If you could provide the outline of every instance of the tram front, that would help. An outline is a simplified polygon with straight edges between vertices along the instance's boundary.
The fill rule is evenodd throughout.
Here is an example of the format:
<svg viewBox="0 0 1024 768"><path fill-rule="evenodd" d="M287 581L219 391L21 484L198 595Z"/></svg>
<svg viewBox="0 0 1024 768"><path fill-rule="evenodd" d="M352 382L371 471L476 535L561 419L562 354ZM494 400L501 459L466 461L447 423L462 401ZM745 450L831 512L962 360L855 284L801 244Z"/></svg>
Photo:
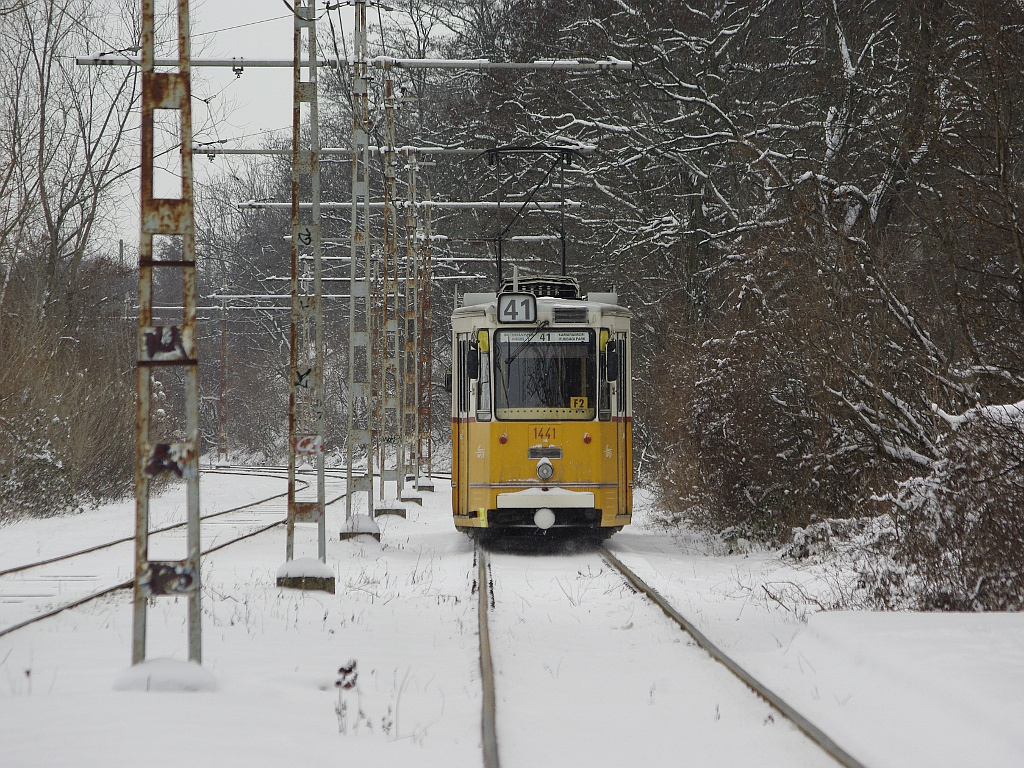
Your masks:
<svg viewBox="0 0 1024 768"><path fill-rule="evenodd" d="M453 315L453 509L456 526L468 533L574 531L609 535L631 521L632 478L629 367L629 313L617 304L613 294L591 294L587 299L508 291L495 294L468 294Z"/></svg>

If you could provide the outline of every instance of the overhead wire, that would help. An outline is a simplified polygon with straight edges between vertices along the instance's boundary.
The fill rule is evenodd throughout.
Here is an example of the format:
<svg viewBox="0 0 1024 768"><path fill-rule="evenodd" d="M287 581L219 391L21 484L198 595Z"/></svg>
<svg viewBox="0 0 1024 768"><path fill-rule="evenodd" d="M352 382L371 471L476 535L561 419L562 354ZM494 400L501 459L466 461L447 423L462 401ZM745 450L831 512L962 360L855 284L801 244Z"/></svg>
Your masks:
<svg viewBox="0 0 1024 768"><path fill-rule="evenodd" d="M326 14L330 29L332 45L336 59L338 59L337 76L344 86L350 73L348 66L342 67L340 61L348 62L348 55L346 42L344 34L343 19L340 11L341 3L331 6L328 2ZM330 10L337 10L342 50L345 59L342 59L338 49L338 34L335 30L333 20L330 14ZM353 97L351 91L351 87L347 88L341 88L348 101L350 110L354 110Z"/></svg>
<svg viewBox="0 0 1024 768"><path fill-rule="evenodd" d="M191 36L196 37L207 36L221 32L253 26L274 21L277 21L289 18L286 14L281 16L273 17L260 20L203 32L195 33Z"/></svg>

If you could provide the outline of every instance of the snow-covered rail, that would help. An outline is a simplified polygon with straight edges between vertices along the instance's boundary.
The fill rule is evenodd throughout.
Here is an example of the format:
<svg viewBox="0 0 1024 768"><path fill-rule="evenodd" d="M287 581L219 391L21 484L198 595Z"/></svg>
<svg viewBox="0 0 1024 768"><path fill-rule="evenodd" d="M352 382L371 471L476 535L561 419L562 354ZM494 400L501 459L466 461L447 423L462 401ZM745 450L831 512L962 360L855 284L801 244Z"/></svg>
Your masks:
<svg viewBox="0 0 1024 768"><path fill-rule="evenodd" d="M110 541L97 544L78 550L64 553L43 559L6 568L0 570L0 578L49 565L59 562L76 558L86 554L112 548L117 545L133 541L134 536L124 536ZM201 516L203 521L249 509L257 505L262 504L285 497L287 493L282 493L248 504L208 514ZM278 477L275 475L265 474L258 472L245 471L240 468L228 469L208 470L216 474L228 475L234 474L254 476ZM151 535L158 534L185 527L187 522L179 522L151 530ZM305 481L300 481L306 486Z"/></svg>
<svg viewBox="0 0 1024 768"><path fill-rule="evenodd" d="M559 751L576 764L613 764L635 760L640 752L653 754L688 754L696 764L775 764L797 766L839 765L862 768L862 764L714 645L700 631L605 548L555 556L478 551L479 627L483 690L482 737L485 768L497 768L499 736L505 765L558 763ZM675 623L667 622L647 601L637 602L639 594L647 597ZM686 630L694 641L681 640L680 627ZM584 743L574 737L580 733L592 734ZM751 690L737 686L729 671Z"/></svg>
<svg viewBox="0 0 1024 768"><path fill-rule="evenodd" d="M691 622L680 613L655 590L626 566L605 547L599 551L603 559L621 574L633 587L646 596L695 640L710 656L723 665L753 691L769 703L835 760L848 768L864 768L863 764L854 758L825 733L779 696L768 688L710 640Z"/></svg>
<svg viewBox="0 0 1024 768"><path fill-rule="evenodd" d="M125 536L112 540L98 543L74 552L66 552L12 566L0 571L0 600L4 605L5 624L0 627L0 637L108 594L132 586L133 536ZM274 528L287 522L286 493L276 493L246 504L203 515L203 556ZM186 525L184 521L171 523L151 531L150 547L172 546ZM328 478L329 505L344 498L344 476ZM233 468L208 470L217 474L234 474L280 478L280 474Z"/></svg>
<svg viewBox="0 0 1024 768"><path fill-rule="evenodd" d="M476 557L478 564L477 589L479 598L478 608L480 647L480 662L483 693L482 718L482 739L484 768L499 768L500 763L497 748L496 715L494 673L490 647L490 639L487 616L492 597L487 559L483 549L477 546Z"/></svg>

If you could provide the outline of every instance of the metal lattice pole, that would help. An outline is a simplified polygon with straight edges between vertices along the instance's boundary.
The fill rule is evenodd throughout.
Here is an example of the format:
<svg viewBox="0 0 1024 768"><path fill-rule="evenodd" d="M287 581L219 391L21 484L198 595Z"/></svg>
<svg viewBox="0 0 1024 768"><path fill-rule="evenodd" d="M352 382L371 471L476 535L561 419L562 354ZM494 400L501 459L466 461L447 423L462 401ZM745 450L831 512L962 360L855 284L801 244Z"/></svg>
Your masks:
<svg viewBox="0 0 1024 768"><path fill-rule="evenodd" d="M415 483L419 479L418 417L419 413L418 366L419 333L418 308L420 301L420 276L416 248L417 218L416 193L417 161L415 153L407 152L407 165L406 248L405 293L405 318L402 330L404 337L404 350L402 358L401 433L404 458L402 470L406 476L412 475Z"/></svg>
<svg viewBox="0 0 1024 768"><path fill-rule="evenodd" d="M370 198L369 168L368 62L366 0L354 0L355 22L352 80L352 190L350 224L350 275L348 388L349 407L346 448L347 470L346 520L351 521L358 496L363 495L367 514L372 515L373 505L372 395L373 365L370 334L372 319L371 289ZM367 471L361 476L354 473L354 465L361 456L365 457Z"/></svg>
<svg viewBox="0 0 1024 768"><path fill-rule="evenodd" d="M287 560L294 559L294 533L296 522L315 522L318 526L318 557L323 563L326 559L326 541L324 463L324 342L322 309L321 240L316 24L315 0L294 7L293 126L291 227L291 268L289 442L287 546ZM296 469L299 459L316 461L316 501L297 501ZM302 205L305 194L309 194L310 206ZM308 113L303 121L303 105Z"/></svg>
<svg viewBox="0 0 1024 768"><path fill-rule="evenodd" d="M396 499L401 497L404 480L401 397L402 393L401 360L403 345L398 321L401 315L399 292L397 213L397 163L394 86L391 68L385 66L384 96L385 132L383 152L384 156L384 216L383 249L377 300L380 308L379 321L379 359L381 364L378 393L379 404L378 437L379 464L381 472L380 498L384 499L386 481L393 480L396 485ZM394 465L389 467L388 446L394 446Z"/></svg>
<svg viewBox="0 0 1024 768"><path fill-rule="evenodd" d="M425 462L429 489L433 490L432 473L432 304L433 277L432 272L432 243L431 206L426 206L424 210L423 223L423 232L419 263L421 276L420 281L419 321L418 394L417 400L418 416L418 433L417 448L421 462ZM430 201L431 197L429 185L425 189L425 200Z"/></svg>
<svg viewBox="0 0 1024 768"><path fill-rule="evenodd" d="M155 32L154 0L142 0L142 19L141 198L136 435L136 531L132 662L137 665L146 659L147 602L153 596L186 594L188 598L188 659L201 663L199 476L199 389L196 344L196 290L188 0L177 0L178 59L174 62L177 72L157 73L154 66ZM149 499L152 479L165 474L184 481L187 489L187 513L186 558L180 561L151 562L148 555ZM181 186L178 198L156 198L154 187L155 131L154 112L158 109L177 111L179 120ZM153 396L163 386L154 379L158 370L181 370L184 384L184 430L154 423L151 407ZM155 272L179 272L183 289L182 314L177 323L166 325L153 324ZM178 236L181 250L179 257L154 258L154 237L162 235Z"/></svg>
<svg viewBox="0 0 1024 768"><path fill-rule="evenodd" d="M221 306L221 329L220 366L218 388L218 408L217 412L218 424L217 460L219 466L226 465L228 461L227 375L227 299L222 297ZM224 285L223 293L227 292Z"/></svg>

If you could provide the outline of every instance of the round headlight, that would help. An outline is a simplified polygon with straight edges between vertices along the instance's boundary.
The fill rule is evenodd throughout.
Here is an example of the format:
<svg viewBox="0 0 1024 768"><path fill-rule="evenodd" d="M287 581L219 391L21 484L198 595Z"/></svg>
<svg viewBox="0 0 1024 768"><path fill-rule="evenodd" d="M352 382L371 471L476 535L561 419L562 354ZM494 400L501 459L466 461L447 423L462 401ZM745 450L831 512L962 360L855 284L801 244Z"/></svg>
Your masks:
<svg viewBox="0 0 1024 768"><path fill-rule="evenodd" d="M548 480L554 475L554 466L546 459L542 459L538 464L536 470L537 476L542 480Z"/></svg>

